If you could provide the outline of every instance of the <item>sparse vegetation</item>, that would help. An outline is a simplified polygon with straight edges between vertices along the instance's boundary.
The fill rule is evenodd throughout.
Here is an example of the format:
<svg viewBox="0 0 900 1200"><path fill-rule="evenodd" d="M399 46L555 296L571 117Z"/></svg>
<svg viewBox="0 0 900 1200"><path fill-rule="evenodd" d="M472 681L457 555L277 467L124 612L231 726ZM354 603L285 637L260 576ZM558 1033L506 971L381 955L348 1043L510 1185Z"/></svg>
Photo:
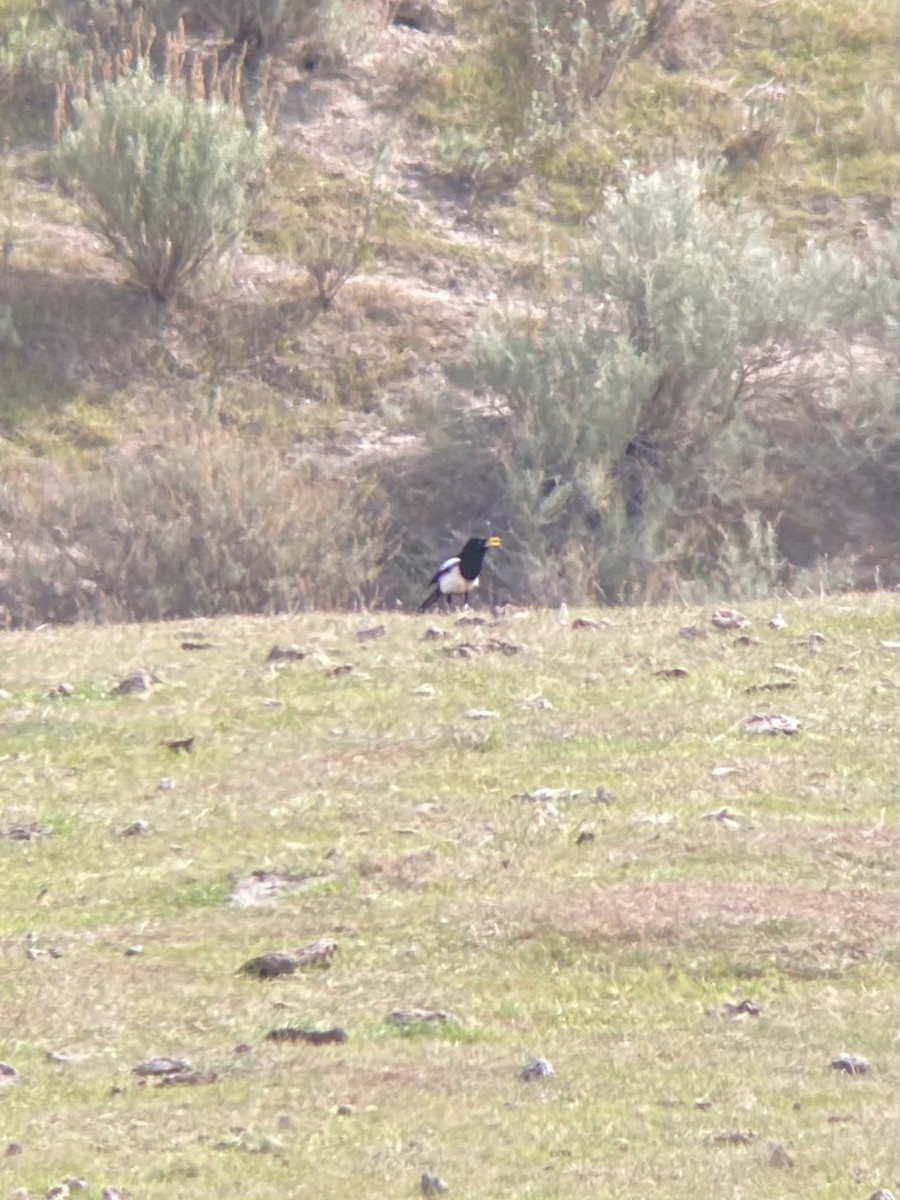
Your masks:
<svg viewBox="0 0 900 1200"><path fill-rule="evenodd" d="M625 1200L636 1188L672 1200L868 1198L880 1186L897 1193L896 914L896 648L896 602L884 594L788 604L785 629L769 629L772 603L747 606L749 630L720 631L696 608L615 610L612 625L578 628L557 613L531 611L484 630L441 620L443 640L422 641L423 620L383 613L383 636L359 640L372 618L325 614L4 633L0 920L5 1020L0 1059L19 1073L3 1090L5 1187L39 1197L67 1177L160 1200L185 1187L199 1200L235 1193L264 1200L308 1191L331 1198L415 1194L424 1171L445 1178L454 1196L564 1198L589 1190ZM263 981L239 970L250 959L330 938L338 943L331 963ZM753 711L785 712L802 722L795 736L745 734L741 725ZM251 873L292 886L246 908L228 898ZM284 1027L347 1033L333 1045L269 1039ZM167 1077L131 1073L159 1055L192 1065ZM394 1010L442 1010L448 1020L397 1026ZM556 1076L524 1082L520 1072L533 1055L550 1061ZM830 1064L848 1053L869 1060L869 1074L848 1075ZM268 662L273 643L299 654ZM117 691L139 671L145 690ZM518 646L517 654L490 651L494 639ZM481 648L465 658L445 653L463 644Z"/></svg>

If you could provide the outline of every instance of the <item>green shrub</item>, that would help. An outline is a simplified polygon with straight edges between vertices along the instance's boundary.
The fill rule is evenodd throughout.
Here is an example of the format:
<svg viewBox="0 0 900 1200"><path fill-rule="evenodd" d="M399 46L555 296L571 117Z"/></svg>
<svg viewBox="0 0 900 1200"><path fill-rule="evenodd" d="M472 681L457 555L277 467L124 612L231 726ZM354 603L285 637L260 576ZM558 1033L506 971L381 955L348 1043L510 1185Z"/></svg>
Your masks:
<svg viewBox="0 0 900 1200"><path fill-rule="evenodd" d="M169 76L157 81L146 60L139 60L133 72L104 85L90 100L76 101L77 126L66 134L59 152L63 177L73 185L90 227L100 235L112 253L127 266L136 281L161 302L194 285L202 271L218 261L238 244L247 222L254 186L271 156L272 140L265 125L248 126L239 109L216 96L208 100L195 94L190 84Z"/></svg>
<svg viewBox="0 0 900 1200"><path fill-rule="evenodd" d="M812 250L796 260L776 244L761 217L737 206L719 207L704 195L704 175L695 164L679 163L664 171L631 178L622 192L609 193L580 248L579 266L561 301L526 319L514 309L482 329L475 343L474 389L482 399L453 404L445 394L429 413L430 476L452 477L459 467L484 481L468 513L454 514L460 525L488 515L518 553L504 558L513 593L551 603L566 599L634 600L669 592L758 592L790 577L776 529L786 522L785 501L790 497L822 534L839 529L871 530L872 512L862 494L879 488L886 521L890 496L898 501L897 378L884 368L897 360L892 331L900 314L896 273L882 251L871 268L849 252ZM820 419L827 409L835 422L859 433L841 440ZM851 515L844 502L855 494L864 510Z"/></svg>
<svg viewBox="0 0 900 1200"><path fill-rule="evenodd" d="M660 38L685 0L630 0L622 5L608 0L499 0L484 8L478 50L465 56L441 83L446 95L430 115L438 129L435 145L436 156L444 169L479 183L503 182L524 172L534 160L565 138L603 96L622 65Z"/></svg>

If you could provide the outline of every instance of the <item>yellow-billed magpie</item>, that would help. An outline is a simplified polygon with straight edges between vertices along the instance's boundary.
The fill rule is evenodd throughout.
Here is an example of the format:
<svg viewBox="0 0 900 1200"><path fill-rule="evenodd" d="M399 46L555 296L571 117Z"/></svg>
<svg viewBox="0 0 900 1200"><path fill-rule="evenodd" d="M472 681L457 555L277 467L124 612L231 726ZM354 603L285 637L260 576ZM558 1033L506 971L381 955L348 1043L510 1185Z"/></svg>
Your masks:
<svg viewBox="0 0 900 1200"><path fill-rule="evenodd" d="M452 596L461 595L467 605L469 592L478 586L480 573L487 549L502 547L502 542L499 536L493 535L486 538L470 538L465 545L458 556L451 557L441 564L428 584L433 590L419 607L418 612L424 613L440 602L442 598L446 598L448 609L452 607Z"/></svg>

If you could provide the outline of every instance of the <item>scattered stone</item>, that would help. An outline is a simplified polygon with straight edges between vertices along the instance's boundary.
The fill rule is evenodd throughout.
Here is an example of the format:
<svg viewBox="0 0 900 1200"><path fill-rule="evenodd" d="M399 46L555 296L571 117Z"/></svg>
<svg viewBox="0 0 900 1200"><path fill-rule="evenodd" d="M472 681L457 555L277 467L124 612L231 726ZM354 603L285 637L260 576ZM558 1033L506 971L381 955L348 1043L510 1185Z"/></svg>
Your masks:
<svg viewBox="0 0 900 1200"><path fill-rule="evenodd" d="M162 777L158 782L158 788L161 790L174 790L176 786L176 781L171 777Z"/></svg>
<svg viewBox="0 0 900 1200"><path fill-rule="evenodd" d="M143 952L144 949L142 945L137 944L128 946L125 951L125 956L132 957L140 956Z"/></svg>
<svg viewBox="0 0 900 1200"><path fill-rule="evenodd" d="M249 960L238 970L261 979L269 979L288 974L293 974L298 968L315 966L325 968L329 967L339 944L331 937L322 937L312 944L294 951L276 951Z"/></svg>
<svg viewBox="0 0 900 1200"><path fill-rule="evenodd" d="M253 958L244 963L240 969L242 973L261 979L272 979L280 976L293 974L297 969L298 963L294 956L286 952L273 952Z"/></svg>
<svg viewBox="0 0 900 1200"><path fill-rule="evenodd" d="M500 715L496 711L483 709L469 709L465 714L468 719L477 720L490 720L495 719Z"/></svg>
<svg viewBox="0 0 900 1200"><path fill-rule="evenodd" d="M336 1106L335 1110L335 1114L341 1116L349 1116L353 1114L354 1110L353 1106L349 1104L343 1103Z"/></svg>
<svg viewBox="0 0 900 1200"><path fill-rule="evenodd" d="M704 1014L709 1017L729 1017L733 1019L740 1019L748 1016L755 1017L759 1016L760 1010L756 1003L749 999L745 998L738 1003L725 1001L719 1008L708 1008Z"/></svg>
<svg viewBox="0 0 900 1200"><path fill-rule="evenodd" d="M307 652L301 650L295 646L283 646L279 644L274 644L268 653L266 661L270 662L283 661L299 661L307 657Z"/></svg>
<svg viewBox="0 0 900 1200"><path fill-rule="evenodd" d="M395 1026L408 1027L418 1024L444 1024L448 1019L448 1014L443 1010L433 1010L421 1008L404 1009L393 1009L388 1018Z"/></svg>
<svg viewBox="0 0 900 1200"><path fill-rule="evenodd" d="M14 823L7 826L0 826L0 838L16 841L31 841L49 835L51 831L47 827L35 822L28 823Z"/></svg>
<svg viewBox="0 0 900 1200"><path fill-rule="evenodd" d="M715 628L722 630L742 630L750 627L751 621L735 609L723 607L716 610L711 617L711 621Z"/></svg>
<svg viewBox="0 0 900 1200"><path fill-rule="evenodd" d="M794 689L798 686L798 680L789 680L769 682L758 684L750 685L744 689L744 694L750 694L760 692L776 692Z"/></svg>
<svg viewBox="0 0 900 1200"><path fill-rule="evenodd" d="M250 1043L238 1043L234 1048L232 1052L236 1055L245 1055L251 1053L253 1048Z"/></svg>
<svg viewBox="0 0 900 1200"><path fill-rule="evenodd" d="M718 765L711 768L710 774L716 778L729 776L729 775L742 772L743 768L732 766L722 765Z"/></svg>
<svg viewBox="0 0 900 1200"><path fill-rule="evenodd" d="M130 1194L128 1190L106 1186L101 1189L101 1200L128 1200Z"/></svg>
<svg viewBox="0 0 900 1200"><path fill-rule="evenodd" d="M421 640L426 641L432 641L439 640L445 637L446 635L445 631L435 626L428 626L424 632Z"/></svg>
<svg viewBox="0 0 900 1200"><path fill-rule="evenodd" d="M726 807L721 808L721 809L704 814L702 819L706 821L715 821L720 824L725 828L731 830L737 830L742 827L741 823L742 819L735 813Z"/></svg>
<svg viewBox="0 0 900 1200"><path fill-rule="evenodd" d="M121 695L148 692L151 682L159 682L154 675L144 669L121 680L114 690L116 694Z"/></svg>
<svg viewBox="0 0 900 1200"><path fill-rule="evenodd" d="M800 722L795 718L780 714L769 714L757 713L746 719L742 727L743 731L748 733L773 735L782 734L790 736L796 734L800 728Z"/></svg>
<svg viewBox="0 0 900 1200"><path fill-rule="evenodd" d="M312 966L317 966L325 968L330 967L334 955L338 947L338 943L332 938L326 936L318 939L314 942L296 951L297 962L299 967Z"/></svg>
<svg viewBox="0 0 900 1200"><path fill-rule="evenodd" d="M5 1157L14 1157L20 1155L22 1152L22 1147L20 1143L12 1142L8 1144L4 1153Z"/></svg>
<svg viewBox="0 0 900 1200"><path fill-rule="evenodd" d="M679 629L679 636L686 639L703 639L707 637L707 631L695 624L683 626Z"/></svg>
<svg viewBox="0 0 900 1200"><path fill-rule="evenodd" d="M141 1078L160 1077L190 1073L195 1069L189 1060L166 1056L158 1056L138 1063L132 1069L132 1074Z"/></svg>
<svg viewBox="0 0 900 1200"><path fill-rule="evenodd" d="M70 697L74 694L74 689L69 683L61 682L47 694L51 697L56 696L60 696L65 698Z"/></svg>
<svg viewBox="0 0 900 1200"><path fill-rule="evenodd" d="M594 800L607 806L612 805L615 801L615 795L604 786L600 785L595 789L594 796Z"/></svg>
<svg viewBox="0 0 900 1200"><path fill-rule="evenodd" d="M315 875L257 869L246 876L238 877L233 884L228 899L242 908L256 906L277 900L280 896L297 892L318 884L323 884L334 880L333 874Z"/></svg>
<svg viewBox="0 0 900 1200"><path fill-rule="evenodd" d="M656 677L667 679L679 679L686 678L690 675L687 669L681 667L662 668L655 672Z"/></svg>
<svg viewBox="0 0 900 1200"><path fill-rule="evenodd" d="M880 640L880 646L883 648L893 650L900 650L900 641L886 640Z"/></svg>
<svg viewBox="0 0 900 1200"><path fill-rule="evenodd" d="M45 1194L46 1200L63 1200L70 1195L70 1189L67 1183L63 1182L53 1186L48 1189Z"/></svg>
<svg viewBox="0 0 900 1200"><path fill-rule="evenodd" d="M392 11L392 23L397 26L402 26L427 34L443 34L452 33L456 26L451 4L446 0L398 0Z"/></svg>
<svg viewBox="0 0 900 1200"><path fill-rule="evenodd" d="M704 1139L704 1144L711 1145L721 1144L738 1145L747 1145L753 1142L757 1135L751 1130L731 1130L731 1131L710 1133Z"/></svg>
<svg viewBox="0 0 900 1200"><path fill-rule="evenodd" d="M364 642L374 640L385 636L386 630L384 625L382 624L369 628L361 629L356 632L355 637L358 642Z"/></svg>
<svg viewBox="0 0 900 1200"><path fill-rule="evenodd" d="M203 651L214 647L214 643L198 641L184 641L180 644L180 648L185 651Z"/></svg>
<svg viewBox="0 0 900 1200"><path fill-rule="evenodd" d="M868 1060L862 1056L851 1054L842 1054L831 1061L831 1068L851 1075L864 1075L871 1073L871 1066Z"/></svg>
<svg viewBox="0 0 900 1200"><path fill-rule="evenodd" d="M75 1063L81 1060L81 1056L70 1051L64 1051L48 1050L45 1054L46 1061L62 1065Z"/></svg>
<svg viewBox="0 0 900 1200"><path fill-rule="evenodd" d="M199 1085L216 1083L219 1074L214 1071L202 1072L197 1069L183 1072L167 1074L160 1077L159 1082L162 1086L179 1085Z"/></svg>
<svg viewBox="0 0 900 1200"><path fill-rule="evenodd" d="M780 630L787 627L787 622L781 613L776 613L768 622L768 628L775 630Z"/></svg>
<svg viewBox="0 0 900 1200"><path fill-rule="evenodd" d="M794 1167L794 1159L785 1146L781 1142L770 1143L769 1150L769 1162L770 1166L781 1169Z"/></svg>
<svg viewBox="0 0 900 1200"><path fill-rule="evenodd" d="M354 665L345 663L332 667L325 671L325 678L338 678L349 674L354 671Z"/></svg>
<svg viewBox="0 0 900 1200"><path fill-rule="evenodd" d="M486 650L490 653L499 653L505 656L513 656L518 654L523 650L520 645L497 638L489 638L486 644Z"/></svg>
<svg viewBox="0 0 900 1200"><path fill-rule="evenodd" d="M576 845L581 845L595 841L595 833L588 830L582 830L578 835L576 841Z"/></svg>
<svg viewBox="0 0 900 1200"><path fill-rule="evenodd" d="M195 740L195 736L190 736L184 738L176 739L166 742L167 748L174 753L188 753L192 752Z"/></svg>
<svg viewBox="0 0 900 1200"><path fill-rule="evenodd" d="M421 1190L424 1196L435 1195L449 1191L449 1185L437 1175L426 1172L421 1176Z"/></svg>
<svg viewBox="0 0 900 1200"><path fill-rule="evenodd" d="M748 647L758 646L762 643L758 639L747 634L743 634L734 639L734 646L743 648Z"/></svg>
<svg viewBox="0 0 900 1200"><path fill-rule="evenodd" d="M894 1200L894 1197L892 1193L886 1189L878 1188L867 1200Z"/></svg>
<svg viewBox="0 0 900 1200"><path fill-rule="evenodd" d="M554 803L561 800L572 800L582 795L582 791L578 789L562 788L541 787L534 790L516 795L514 799L540 803Z"/></svg>
<svg viewBox="0 0 900 1200"><path fill-rule="evenodd" d="M483 626L487 624L486 618L474 615L466 615L458 618L456 622L457 626L466 627L464 626L475 627Z"/></svg>
<svg viewBox="0 0 900 1200"><path fill-rule="evenodd" d="M0 1061L0 1087L8 1086L16 1082L19 1073L11 1066Z"/></svg>
<svg viewBox="0 0 900 1200"><path fill-rule="evenodd" d="M127 837L142 836L149 832L149 823L142 819L138 819L125 826L120 832L120 836Z"/></svg>
<svg viewBox="0 0 900 1200"><path fill-rule="evenodd" d="M815 651L819 649L826 643L826 637L817 631L813 631L800 640L800 645L811 651Z"/></svg>
<svg viewBox="0 0 900 1200"><path fill-rule="evenodd" d="M547 1060L540 1058L531 1058L521 1073L521 1077L524 1081L529 1082L535 1079L546 1078L551 1078L555 1076L555 1071L551 1065Z"/></svg>
<svg viewBox="0 0 900 1200"><path fill-rule="evenodd" d="M301 1042L316 1046L330 1044L342 1044L348 1040L348 1035L343 1028L337 1027L324 1031L308 1030L298 1027L282 1027L270 1030L266 1035L265 1040L275 1042Z"/></svg>

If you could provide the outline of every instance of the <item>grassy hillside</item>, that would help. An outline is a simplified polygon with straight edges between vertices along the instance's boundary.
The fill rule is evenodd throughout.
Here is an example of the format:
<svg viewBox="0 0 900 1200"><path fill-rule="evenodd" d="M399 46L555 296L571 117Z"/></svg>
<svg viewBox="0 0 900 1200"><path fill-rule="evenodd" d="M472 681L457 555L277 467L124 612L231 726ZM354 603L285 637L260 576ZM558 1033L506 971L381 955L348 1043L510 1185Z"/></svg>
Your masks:
<svg viewBox="0 0 900 1200"><path fill-rule="evenodd" d="M5 1186L11 1196L40 1195L67 1177L145 1197L415 1196L423 1171L441 1175L457 1197L569 1197L579 1192L685 1200L869 1197L879 1186L898 1190L896 1011L897 603L883 594L789 604L780 629L771 603L749 606L747 629L716 630L707 609L625 609L599 625L565 612L511 611L495 619L420 618L329 615L3 634L0 943L4 1020L0 1057L18 1076L3 1089ZM332 965L262 982L236 972L253 955L303 946L325 935L339 942ZM295 889L248 907L229 898L237 880L260 871L291 877ZM132 1067L158 1054L187 1058L196 1070L168 1086L133 1075ZM318 1046L266 1041L267 1031L286 1026L347 1032L346 1042ZM795 736L745 732L751 714L787 714L801 723ZM446 1018L396 1026L392 1010L439 1009ZM525 1082L519 1075L531 1055L549 1060L556 1076ZM863 1055L871 1070L854 1076L831 1066L840 1054ZM147 689L120 692L119 683L142 670ZM299 656L270 658L275 643ZM749 1000L759 1013L727 1010Z"/></svg>
<svg viewBox="0 0 900 1200"><path fill-rule="evenodd" d="M109 619L198 610L410 604L415 582L475 519L502 523L507 511L476 452L423 445L435 410L467 413L487 389L473 367L472 335L498 312L534 318L534 331L561 297L578 290L570 270L591 217L627 176L688 158L716 168L707 185L716 200L741 199L770 218L776 251L849 247L862 273L873 267L873 317L842 346L800 344L785 376L778 361L749 366L762 381L745 436L771 440L755 457L771 474L757 479L740 453L715 469L747 483L733 504L698 513L677 570L663 559L633 595L642 599L722 592L715 569L683 569L694 548L725 536L736 560L778 539L797 590L893 584L898 570L895 357L890 338L871 344L872 322L890 325L897 282L881 237L890 228L898 165L896 11L886 0L779 0L762 8L745 0L635 0L624 8L664 17L599 81L575 34L579 7L546 0L525 5L439 0L419 6L332 0L304 7L321 21L314 37L283 16L293 10L272 0L268 68L277 149L240 252L206 291L162 308L136 289L57 177L56 141L70 101L131 34L105 4L40 5L0 0L0 221L4 228L0 278L0 465L17 480L0 498L8 536L0 583L1 619L12 626L89 614ZM228 54L239 5L195 2L184 49L213 59ZM171 560L172 544L262 545L250 564ZM301 570L319 550L322 511L334 513L334 552L320 582ZM122 599L107 576L130 578L155 561L168 579L155 595L151 566ZM728 581L735 594L779 569L767 560ZM172 606L167 587L188 576L203 603ZM161 22L181 9L165 0L148 0L147 12ZM525 10L557 13L557 24L522 25ZM563 537L548 574L568 571ZM605 592L595 577L572 600ZM538 487L561 482L551 461ZM515 598L550 594L510 584ZM672 445L691 443L690 431L675 431ZM463 479L457 489L435 486L444 477ZM683 531L665 529L662 541L671 546ZM187 533L185 513L204 515Z"/></svg>

